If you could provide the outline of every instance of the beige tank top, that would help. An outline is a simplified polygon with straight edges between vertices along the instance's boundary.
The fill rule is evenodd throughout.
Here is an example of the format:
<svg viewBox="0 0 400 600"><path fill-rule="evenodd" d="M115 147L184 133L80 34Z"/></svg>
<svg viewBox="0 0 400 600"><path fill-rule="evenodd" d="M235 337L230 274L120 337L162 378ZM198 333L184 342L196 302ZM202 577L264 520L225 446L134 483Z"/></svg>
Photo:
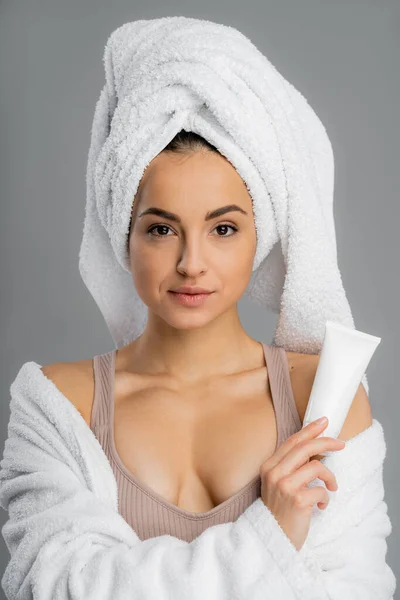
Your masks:
<svg viewBox="0 0 400 600"><path fill-rule="evenodd" d="M230 498L206 512L194 513L181 508L169 502L134 476L125 466L116 451L113 428L114 418L114 407L113 386L115 371L115 361L116 349L106 353L94 356L93 361L95 388L91 419L91 429L101 445L109 461L116 479L118 491L118 510L121 515L142 540L166 534L172 535L185 541L190 542L209 527L218 524L235 521L261 494L261 479L259 474ZM277 448L289 437L302 427L301 421L293 395L286 352L283 348L262 343L277 425Z"/></svg>

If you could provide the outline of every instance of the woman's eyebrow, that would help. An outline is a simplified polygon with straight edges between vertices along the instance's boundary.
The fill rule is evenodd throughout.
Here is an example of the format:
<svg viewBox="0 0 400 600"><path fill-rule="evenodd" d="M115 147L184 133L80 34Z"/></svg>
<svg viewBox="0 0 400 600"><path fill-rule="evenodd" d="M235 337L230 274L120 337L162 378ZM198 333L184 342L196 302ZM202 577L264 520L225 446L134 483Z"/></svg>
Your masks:
<svg viewBox="0 0 400 600"><path fill-rule="evenodd" d="M227 205L208 212L205 217L205 221L211 220L224 214L228 212L237 211L241 212L241 213L246 215L249 213L237 205L231 204L232 205ZM181 221L180 217L175 214L160 208L155 207L151 207L140 213L139 218L148 214L152 214L180 223Z"/></svg>

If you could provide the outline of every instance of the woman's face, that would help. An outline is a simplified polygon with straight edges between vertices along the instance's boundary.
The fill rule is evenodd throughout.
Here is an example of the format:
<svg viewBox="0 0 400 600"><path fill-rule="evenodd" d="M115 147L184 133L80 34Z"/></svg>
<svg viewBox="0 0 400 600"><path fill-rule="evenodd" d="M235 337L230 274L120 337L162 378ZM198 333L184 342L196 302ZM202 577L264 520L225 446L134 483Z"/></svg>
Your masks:
<svg viewBox="0 0 400 600"><path fill-rule="evenodd" d="M256 248L256 233L252 210L252 201L245 184L230 162L220 155L209 151L199 151L185 154L160 153L148 166L142 178L133 204L132 221L129 242L130 265L134 284L140 297L148 308L172 326L180 329L202 326L231 308L241 297L249 282ZM200 307L188 307L179 303L170 291L182 285L199 286L213 292ZM209 218L208 214L227 205L236 205L223 214ZM169 214L151 214L151 209L158 209Z"/></svg>

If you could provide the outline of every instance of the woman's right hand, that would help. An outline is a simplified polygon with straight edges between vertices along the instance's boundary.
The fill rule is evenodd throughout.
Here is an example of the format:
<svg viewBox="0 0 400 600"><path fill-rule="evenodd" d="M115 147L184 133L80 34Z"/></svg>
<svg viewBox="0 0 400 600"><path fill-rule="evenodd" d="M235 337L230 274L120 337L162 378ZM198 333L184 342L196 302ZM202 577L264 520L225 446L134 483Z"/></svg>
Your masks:
<svg viewBox="0 0 400 600"><path fill-rule="evenodd" d="M330 491L337 491L338 487L335 475L323 464L318 459L310 460L310 458L328 450L332 451L344 449L345 441L330 437L316 437L328 426L328 419L324 423L312 422L288 438L266 462L260 466L261 486L261 496L264 503L272 513L282 529L299 551L306 540L309 531L312 508L316 502L320 508L325 509L329 503L329 496L326 488L322 486L308 488L307 484L317 478L323 480Z"/></svg>

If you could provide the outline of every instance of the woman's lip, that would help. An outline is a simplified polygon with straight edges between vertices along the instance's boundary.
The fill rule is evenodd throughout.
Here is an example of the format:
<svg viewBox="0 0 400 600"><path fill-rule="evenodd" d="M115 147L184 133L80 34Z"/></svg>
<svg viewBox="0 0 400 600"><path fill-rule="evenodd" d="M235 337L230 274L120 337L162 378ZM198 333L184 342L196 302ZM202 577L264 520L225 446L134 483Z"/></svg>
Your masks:
<svg viewBox="0 0 400 600"><path fill-rule="evenodd" d="M191 292L175 290L170 290L171 292L176 293L191 295L202 294L208 294L213 293L208 291Z"/></svg>
<svg viewBox="0 0 400 600"><path fill-rule="evenodd" d="M173 294L176 301L185 306L200 306L204 302L205 302L208 297L212 295L213 292L203 293L197 293L193 294L177 292L170 290L169 291Z"/></svg>

